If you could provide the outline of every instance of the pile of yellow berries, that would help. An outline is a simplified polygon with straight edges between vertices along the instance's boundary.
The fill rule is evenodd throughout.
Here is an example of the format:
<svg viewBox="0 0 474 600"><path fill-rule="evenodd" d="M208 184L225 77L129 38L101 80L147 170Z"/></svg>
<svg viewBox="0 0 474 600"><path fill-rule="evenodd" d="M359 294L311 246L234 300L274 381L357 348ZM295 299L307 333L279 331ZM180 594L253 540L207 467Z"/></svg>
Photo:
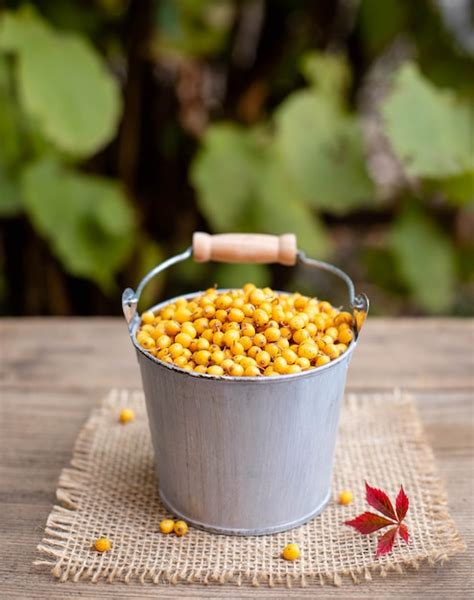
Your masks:
<svg viewBox="0 0 474 600"><path fill-rule="evenodd" d="M244 376L249 377L293 374L327 364L345 352L353 339L353 318L351 314L334 308L330 303L296 293L278 293L269 288L260 289L249 283L241 289L219 292L213 287L189 300L181 298L165 306L156 314L150 311L143 313L140 326L136 337L139 344L152 355L165 362L172 363L185 370L217 376Z"/></svg>

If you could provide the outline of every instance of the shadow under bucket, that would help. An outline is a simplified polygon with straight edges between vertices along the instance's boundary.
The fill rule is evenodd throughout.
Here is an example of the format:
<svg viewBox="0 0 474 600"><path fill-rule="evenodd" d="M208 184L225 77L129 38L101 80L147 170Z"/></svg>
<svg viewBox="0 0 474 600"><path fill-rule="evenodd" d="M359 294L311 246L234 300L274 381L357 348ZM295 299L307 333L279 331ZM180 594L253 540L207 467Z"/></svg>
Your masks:
<svg viewBox="0 0 474 600"><path fill-rule="evenodd" d="M187 371L156 359L141 348L135 337L140 320L136 311L139 295L149 279L168 266L191 256L192 248L168 261L146 276L135 293L130 288L123 293L124 312L129 322L129 332L136 350L142 378L152 439L155 451L161 499L170 512L197 527L218 533L238 535L259 535L280 532L300 525L322 511L329 500L336 437L348 366L356 343L355 338L345 353L327 365L296 374L273 377L219 377ZM355 297L351 280L344 273L344 280L350 282L350 299L358 320L357 334L368 307L366 296ZM150 309L155 311L177 299L172 299ZM298 260L313 262L298 253ZM340 271L328 264L328 270Z"/></svg>

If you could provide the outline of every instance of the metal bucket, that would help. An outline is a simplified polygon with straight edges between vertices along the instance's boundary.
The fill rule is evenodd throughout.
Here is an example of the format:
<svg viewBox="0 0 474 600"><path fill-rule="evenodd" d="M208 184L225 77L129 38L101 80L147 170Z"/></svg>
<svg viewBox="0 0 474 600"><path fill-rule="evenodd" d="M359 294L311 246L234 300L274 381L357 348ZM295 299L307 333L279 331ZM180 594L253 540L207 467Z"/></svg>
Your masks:
<svg viewBox="0 0 474 600"><path fill-rule="evenodd" d="M350 302L356 317L356 337L342 356L324 366L297 374L274 377L218 377L184 370L170 363L165 363L145 352L134 338L140 322L136 309L143 286L156 274L171 265L194 255L191 247L185 252L165 262L147 275L134 293L129 287L123 294L123 307L139 362L157 465L161 499L170 512L193 525L213 532L238 535L262 535L287 530L304 523L323 510L329 499L336 434L348 367L368 305L365 295L355 296L352 283L348 276L331 265L308 259L300 252L295 253L295 261L326 269L342 277L348 286ZM172 299L150 309L154 311L176 299Z"/></svg>

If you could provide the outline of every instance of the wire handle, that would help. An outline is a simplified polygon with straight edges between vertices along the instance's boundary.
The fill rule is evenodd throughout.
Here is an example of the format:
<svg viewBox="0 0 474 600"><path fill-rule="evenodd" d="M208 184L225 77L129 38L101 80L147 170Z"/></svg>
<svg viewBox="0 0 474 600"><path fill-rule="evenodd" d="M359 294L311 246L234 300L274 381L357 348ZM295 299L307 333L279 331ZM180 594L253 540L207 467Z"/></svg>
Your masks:
<svg viewBox="0 0 474 600"><path fill-rule="evenodd" d="M145 286L157 275L171 266L192 257L196 262L217 261L223 262L256 263L278 263L289 266L299 263L309 267L322 269L332 273L344 281L348 289L349 301L353 311L356 336L358 336L369 310L369 300L364 293L356 295L353 282L345 272L329 263L307 258L303 252L297 250L296 237L292 234L285 234L281 236L276 236L260 234L226 234L212 235L197 231L193 236L193 245L180 254L166 260L149 272L141 281L135 291L131 288L127 288L122 295L122 309L130 331L139 317L137 313L139 299Z"/></svg>

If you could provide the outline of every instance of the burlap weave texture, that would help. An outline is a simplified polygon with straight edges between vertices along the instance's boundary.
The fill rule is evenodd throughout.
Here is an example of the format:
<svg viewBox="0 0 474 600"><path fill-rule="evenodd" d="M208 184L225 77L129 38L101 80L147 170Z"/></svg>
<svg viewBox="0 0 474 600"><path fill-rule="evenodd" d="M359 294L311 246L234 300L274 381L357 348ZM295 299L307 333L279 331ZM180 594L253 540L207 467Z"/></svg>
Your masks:
<svg viewBox="0 0 474 600"><path fill-rule="evenodd" d="M107 580L174 583L187 582L204 583L309 585L328 582L339 585L346 574L356 582L372 579L373 574L419 566L424 561L441 561L464 548L447 510L446 499L435 466L432 452L424 436L419 418L410 397L399 393L348 395L345 399L338 438L332 490L350 489L354 495L354 504L343 507L333 501L324 512L308 523L289 532L265 536L239 537L216 535L193 529L183 538L159 534L159 522L168 515L159 498L143 395L137 391L113 390L91 415L78 437L70 467L61 472L57 496L61 506L55 506L48 519L44 538L39 546L41 557L35 564L48 568L61 580ZM364 481L384 489L393 497L402 483L410 499L410 508L406 521L411 535L409 545L398 540L392 554L375 559L376 535L362 536L342 523L367 509L364 495ZM297 542L303 551L300 560L288 563L280 558L281 549L289 542ZM93 540L106 535L114 544L111 552L100 554L92 549ZM118 423L118 414L121 407L132 407L137 413L136 421L125 425Z"/></svg>

